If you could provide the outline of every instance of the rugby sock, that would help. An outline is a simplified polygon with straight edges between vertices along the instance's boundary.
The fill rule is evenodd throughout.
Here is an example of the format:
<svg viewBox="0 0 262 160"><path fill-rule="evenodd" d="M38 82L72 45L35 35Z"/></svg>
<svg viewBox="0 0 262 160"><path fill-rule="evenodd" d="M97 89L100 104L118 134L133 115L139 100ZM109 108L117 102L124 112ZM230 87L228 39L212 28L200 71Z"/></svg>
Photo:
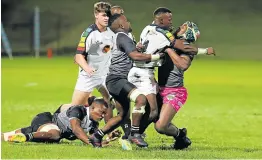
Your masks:
<svg viewBox="0 0 262 160"><path fill-rule="evenodd" d="M31 141L33 138L33 133L27 133L26 135L25 133L26 139L26 141Z"/></svg>
<svg viewBox="0 0 262 160"><path fill-rule="evenodd" d="M131 129L131 135L132 137L135 133L139 133L139 126L133 126L132 124Z"/></svg>
<svg viewBox="0 0 262 160"><path fill-rule="evenodd" d="M180 133L180 130L178 128L177 135L172 137L174 137L174 139L178 139L176 138L179 137Z"/></svg>
<svg viewBox="0 0 262 160"><path fill-rule="evenodd" d="M104 132L100 129L98 129L94 134L95 137L99 139L102 139L104 135Z"/></svg>
<svg viewBox="0 0 262 160"><path fill-rule="evenodd" d="M124 132L124 137L123 135L122 139L127 139L131 131L131 122L130 118L126 118L122 124L121 125L122 128Z"/></svg>

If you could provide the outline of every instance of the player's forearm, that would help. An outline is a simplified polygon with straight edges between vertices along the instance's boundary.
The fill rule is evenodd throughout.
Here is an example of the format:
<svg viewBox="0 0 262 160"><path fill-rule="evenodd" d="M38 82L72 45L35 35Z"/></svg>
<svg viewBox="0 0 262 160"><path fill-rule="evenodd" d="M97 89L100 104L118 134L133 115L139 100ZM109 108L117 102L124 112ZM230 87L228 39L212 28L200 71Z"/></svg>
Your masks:
<svg viewBox="0 0 262 160"><path fill-rule="evenodd" d="M198 48L194 46L188 45L183 44L186 42L182 40L176 40L173 46L174 48L180 50L185 53L192 54L197 54L198 50Z"/></svg>
<svg viewBox="0 0 262 160"><path fill-rule="evenodd" d="M180 69L182 70L186 70L190 65L190 61L189 63L185 58L181 57L172 49L168 48L166 51L174 64Z"/></svg>
<svg viewBox="0 0 262 160"><path fill-rule="evenodd" d="M137 61L155 61L159 59L160 59L161 55L160 57L160 54L156 54L154 55L142 53L135 51L131 53L130 52L129 56L132 60Z"/></svg>
<svg viewBox="0 0 262 160"><path fill-rule="evenodd" d="M87 63L87 62L82 54L76 54L75 57L75 61L83 70L87 72L87 71L89 67Z"/></svg>
<svg viewBox="0 0 262 160"><path fill-rule="evenodd" d="M81 140L83 142L87 144L89 144L89 140L88 137L81 127L79 126L80 127L75 127L73 130L73 132L77 138Z"/></svg>
<svg viewBox="0 0 262 160"><path fill-rule="evenodd" d="M139 52L135 51L133 53L132 51L129 55L130 58L135 61L151 61L151 55L149 54L143 54Z"/></svg>

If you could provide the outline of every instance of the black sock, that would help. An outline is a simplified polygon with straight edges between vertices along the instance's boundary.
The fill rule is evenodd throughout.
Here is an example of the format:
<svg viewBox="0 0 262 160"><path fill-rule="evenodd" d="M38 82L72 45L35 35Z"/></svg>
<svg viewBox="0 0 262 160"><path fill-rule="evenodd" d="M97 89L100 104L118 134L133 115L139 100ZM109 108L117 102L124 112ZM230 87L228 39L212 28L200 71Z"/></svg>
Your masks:
<svg viewBox="0 0 262 160"><path fill-rule="evenodd" d="M95 137L99 139L102 139L104 135L104 132L100 129L98 129L94 134Z"/></svg>
<svg viewBox="0 0 262 160"><path fill-rule="evenodd" d="M132 125L131 128L131 135L133 136L135 133L139 133L139 127L135 126Z"/></svg>
<svg viewBox="0 0 262 160"><path fill-rule="evenodd" d="M127 139L131 131L131 120L128 118L124 120L124 121L121 125L122 128L124 132L124 137L123 135L122 139Z"/></svg>
<svg viewBox="0 0 262 160"><path fill-rule="evenodd" d="M178 129L177 136L174 136L175 139L183 137L185 134L180 130L182 129Z"/></svg>
<svg viewBox="0 0 262 160"><path fill-rule="evenodd" d="M33 139L33 133L27 133L26 135L25 133L26 139L26 141L29 141Z"/></svg>

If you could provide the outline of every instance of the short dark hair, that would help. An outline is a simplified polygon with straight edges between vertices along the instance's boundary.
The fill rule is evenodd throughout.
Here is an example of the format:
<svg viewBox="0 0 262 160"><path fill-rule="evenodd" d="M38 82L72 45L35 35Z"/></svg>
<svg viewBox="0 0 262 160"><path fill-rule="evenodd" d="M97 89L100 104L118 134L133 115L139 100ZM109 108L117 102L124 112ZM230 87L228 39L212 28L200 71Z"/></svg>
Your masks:
<svg viewBox="0 0 262 160"><path fill-rule="evenodd" d="M153 13L153 17L154 16L165 13L172 13L168 8L162 7L157 8Z"/></svg>
<svg viewBox="0 0 262 160"><path fill-rule="evenodd" d="M118 19L121 15L122 14L116 14L112 15L109 19L108 26L111 26L114 21Z"/></svg>
<svg viewBox="0 0 262 160"><path fill-rule="evenodd" d="M94 103L102 104L103 105L107 108L108 108L108 105L103 98L98 98L94 96L92 96L88 98L88 105L90 106Z"/></svg>

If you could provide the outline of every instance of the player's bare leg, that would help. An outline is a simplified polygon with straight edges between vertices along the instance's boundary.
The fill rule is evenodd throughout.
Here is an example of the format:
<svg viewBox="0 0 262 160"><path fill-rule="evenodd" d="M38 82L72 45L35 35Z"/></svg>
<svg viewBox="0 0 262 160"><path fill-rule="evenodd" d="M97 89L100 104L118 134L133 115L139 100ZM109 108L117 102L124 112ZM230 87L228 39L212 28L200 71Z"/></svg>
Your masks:
<svg viewBox="0 0 262 160"><path fill-rule="evenodd" d="M160 114L160 118L159 119L156 123L155 125L155 129L161 134L165 134L169 136L177 136L179 131L178 128L176 128L172 126L169 125L174 117L176 113L176 112L170 104L164 104L162 107Z"/></svg>
<svg viewBox="0 0 262 160"><path fill-rule="evenodd" d="M8 136L7 141L14 142L23 142L27 141L40 142L58 142L60 138L60 131L56 125L52 124L44 124L38 128L37 132L29 133L22 133L21 129L16 130L14 134ZM55 125L55 129L54 127Z"/></svg>
<svg viewBox="0 0 262 160"><path fill-rule="evenodd" d="M154 94L150 94L146 95L148 102L150 106L150 110L149 121L151 121L155 119L156 118L157 118L158 113L158 109L156 95Z"/></svg>
<svg viewBox="0 0 262 160"><path fill-rule="evenodd" d="M73 93L71 105L85 105L87 103L89 96L91 92L85 92L77 90L74 90L74 93Z"/></svg>
<svg viewBox="0 0 262 160"><path fill-rule="evenodd" d="M158 133L167 135L168 136L173 136L176 140L176 141L173 147L176 149L182 149L187 148L190 144L191 146L191 142L186 136L187 132L185 128L181 129L178 129L175 125L171 123L172 120L176 114L177 113L171 104L163 104L160 114L160 118L159 119L155 124L155 128Z"/></svg>
<svg viewBox="0 0 262 160"><path fill-rule="evenodd" d="M70 103L61 105L59 109L60 111L58 112L61 112L68 109L69 108L73 105L85 105L87 103L87 99L92 96L91 92L84 92L76 90L75 89L72 97L72 102Z"/></svg>
<svg viewBox="0 0 262 160"><path fill-rule="evenodd" d="M136 88L131 91L130 92L128 96L131 100L135 102L135 105L132 112L132 120L131 133L129 137L129 140L133 143L140 147L147 147L148 145L141 136L141 135L139 132L139 128L141 120L143 116L144 113L145 115L145 109L147 101L146 96L142 94L141 94Z"/></svg>

